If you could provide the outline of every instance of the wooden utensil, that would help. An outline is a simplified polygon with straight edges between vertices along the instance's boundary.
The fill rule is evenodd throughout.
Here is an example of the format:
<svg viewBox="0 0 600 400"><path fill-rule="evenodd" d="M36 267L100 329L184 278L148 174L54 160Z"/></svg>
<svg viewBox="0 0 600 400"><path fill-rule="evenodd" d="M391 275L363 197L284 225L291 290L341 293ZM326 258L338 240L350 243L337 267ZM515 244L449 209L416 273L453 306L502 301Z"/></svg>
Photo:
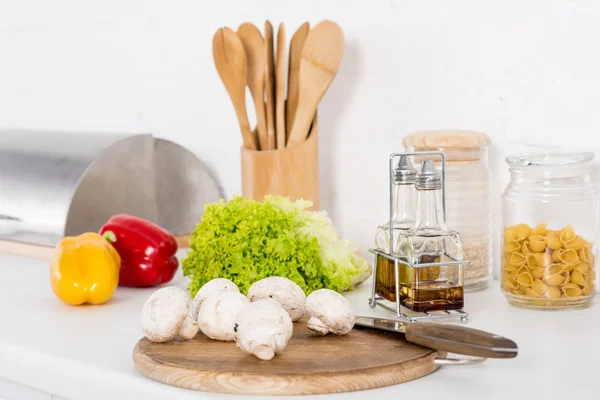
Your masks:
<svg viewBox="0 0 600 400"><path fill-rule="evenodd" d="M320 101L337 73L344 51L344 36L340 27L334 22L326 20L316 25L308 34L303 48L299 74L299 85L298 104L288 141L288 146L296 145L306 139L310 125Z"/></svg>
<svg viewBox="0 0 600 400"><path fill-rule="evenodd" d="M320 336L306 329L306 320L295 322L293 336L284 351L269 361L262 361L241 351L235 343L212 340L200 333L189 342L178 339L165 343L153 343L144 338L136 344L133 354L133 360L138 370L147 377L171 385L203 391L238 394L283 395L316 394L354 391L392 385L420 378L438 369L434 359L446 356L434 350L407 342L402 335L371 329L355 329L345 336L332 335Z"/></svg>
<svg viewBox="0 0 600 400"><path fill-rule="evenodd" d="M276 124L277 149L281 149L285 147L286 141L285 116L285 81L286 83L285 74L286 69L285 66L285 32L284 23L280 23L278 30L277 40L276 73Z"/></svg>
<svg viewBox="0 0 600 400"><path fill-rule="evenodd" d="M303 47L310 28L309 22L304 22L294 34L290 42L288 73L288 91L286 107L286 141L289 136L296 111L298 100L299 76L299 69Z"/></svg>
<svg viewBox="0 0 600 400"><path fill-rule="evenodd" d="M265 23L265 80L266 102L267 131L268 143L268 150L272 150L276 148L275 119L275 99L274 82L275 78L274 73L274 57L273 28L271 23L268 19Z"/></svg>
<svg viewBox="0 0 600 400"><path fill-rule="evenodd" d="M246 76L247 64L243 44L235 32L230 29L225 27L218 30L213 37L213 57L216 68L233 104L240 127L243 139L244 147L253 150L257 150L257 144L249 124L246 108L245 98Z"/></svg>
<svg viewBox="0 0 600 400"><path fill-rule="evenodd" d="M410 342L441 351L480 357L493 358L515 358L518 353L518 347L512 340L480 330L456 325L429 323L413 323L405 324L399 321L377 318L358 316L356 320L356 325L369 328L394 332L403 333L406 339Z"/></svg>
<svg viewBox="0 0 600 400"><path fill-rule="evenodd" d="M260 149L268 149L267 134L267 129L264 98L265 62L265 42L259 29L254 25L250 23L243 23L238 28L237 33L244 47L247 61L247 85L254 101L257 119L257 126L258 140Z"/></svg>

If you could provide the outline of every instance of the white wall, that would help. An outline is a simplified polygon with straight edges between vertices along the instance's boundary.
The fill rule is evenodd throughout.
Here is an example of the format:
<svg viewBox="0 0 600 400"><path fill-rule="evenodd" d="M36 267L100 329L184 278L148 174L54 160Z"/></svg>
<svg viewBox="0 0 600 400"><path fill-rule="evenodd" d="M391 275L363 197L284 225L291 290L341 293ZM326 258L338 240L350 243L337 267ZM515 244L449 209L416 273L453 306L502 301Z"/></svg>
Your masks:
<svg viewBox="0 0 600 400"><path fill-rule="evenodd" d="M0 128L57 129L88 131L147 132L176 141L197 153L216 173L228 196L240 192L239 134L233 110L212 63L211 42L214 31L224 25L234 28L246 20L261 25L267 17L275 24L285 22L289 37L305 19L313 24L327 17L339 23L345 31L347 46L341 69L320 107L322 187L324 207L331 212L344 236L362 246L370 245L375 225L386 219L386 156L401 149L401 138L409 132L426 129L455 128L482 130L492 137L491 165L494 169L496 197L506 181L504 154L528 144L590 148L599 146L600 62L597 40L600 34L600 2L593 0L384 0L311 0L295 1L261 0L204 2L197 0L96 0L0 0Z"/></svg>

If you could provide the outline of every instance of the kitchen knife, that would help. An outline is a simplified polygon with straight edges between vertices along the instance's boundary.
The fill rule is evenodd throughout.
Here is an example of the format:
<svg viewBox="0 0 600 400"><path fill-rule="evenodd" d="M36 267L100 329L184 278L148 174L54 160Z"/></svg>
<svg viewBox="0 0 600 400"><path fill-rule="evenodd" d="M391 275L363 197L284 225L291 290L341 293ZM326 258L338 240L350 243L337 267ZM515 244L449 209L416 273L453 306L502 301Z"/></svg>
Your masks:
<svg viewBox="0 0 600 400"><path fill-rule="evenodd" d="M518 350L516 343L509 339L487 332L461 326L426 322L427 323L405 323L394 320L361 316L357 316L355 324L357 326L405 334L406 341L440 351L472 356L492 358L513 358L517 356Z"/></svg>

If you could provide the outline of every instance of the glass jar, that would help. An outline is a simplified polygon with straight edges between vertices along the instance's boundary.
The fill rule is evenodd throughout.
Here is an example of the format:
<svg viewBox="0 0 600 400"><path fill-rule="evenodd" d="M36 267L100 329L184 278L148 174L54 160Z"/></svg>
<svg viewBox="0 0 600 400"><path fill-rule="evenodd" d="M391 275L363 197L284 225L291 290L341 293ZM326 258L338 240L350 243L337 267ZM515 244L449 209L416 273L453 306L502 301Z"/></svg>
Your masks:
<svg viewBox="0 0 600 400"><path fill-rule="evenodd" d="M403 141L406 151L443 151L446 157L446 223L454 230L460 233L465 258L471 262L463 266L465 292L472 292L485 288L492 277L492 254L490 196L490 171L488 167L488 147L491 142L488 136L480 132L460 130L441 130L437 131L425 131L409 134Z"/></svg>
<svg viewBox="0 0 600 400"><path fill-rule="evenodd" d="M525 153L510 156L506 158L510 173L510 181L502 196L503 227L502 246L501 288L507 299L512 305L540 309L582 308L589 305L595 292L595 243L597 239L600 211L598 194L594 182L597 167L593 161L595 153L553 153L535 154Z"/></svg>

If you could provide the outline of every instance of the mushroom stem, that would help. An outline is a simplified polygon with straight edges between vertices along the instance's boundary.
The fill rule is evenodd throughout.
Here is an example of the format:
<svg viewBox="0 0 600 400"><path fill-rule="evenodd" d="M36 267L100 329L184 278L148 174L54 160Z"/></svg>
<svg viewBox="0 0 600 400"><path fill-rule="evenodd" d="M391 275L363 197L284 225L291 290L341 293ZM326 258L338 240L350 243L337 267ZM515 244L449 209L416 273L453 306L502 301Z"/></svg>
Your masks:
<svg viewBox="0 0 600 400"><path fill-rule="evenodd" d="M321 335L326 335L330 332L328 328L321 320L316 317L313 316L308 320L307 325L308 329Z"/></svg>
<svg viewBox="0 0 600 400"><path fill-rule="evenodd" d="M187 340L192 339L197 333L199 329L197 322L190 316L188 315L184 321L181 328L179 332L179 336Z"/></svg>
<svg viewBox="0 0 600 400"><path fill-rule="evenodd" d="M274 357L275 353L274 349L272 346L262 345L258 345L254 350L253 354L258 358L265 361L270 360Z"/></svg>

